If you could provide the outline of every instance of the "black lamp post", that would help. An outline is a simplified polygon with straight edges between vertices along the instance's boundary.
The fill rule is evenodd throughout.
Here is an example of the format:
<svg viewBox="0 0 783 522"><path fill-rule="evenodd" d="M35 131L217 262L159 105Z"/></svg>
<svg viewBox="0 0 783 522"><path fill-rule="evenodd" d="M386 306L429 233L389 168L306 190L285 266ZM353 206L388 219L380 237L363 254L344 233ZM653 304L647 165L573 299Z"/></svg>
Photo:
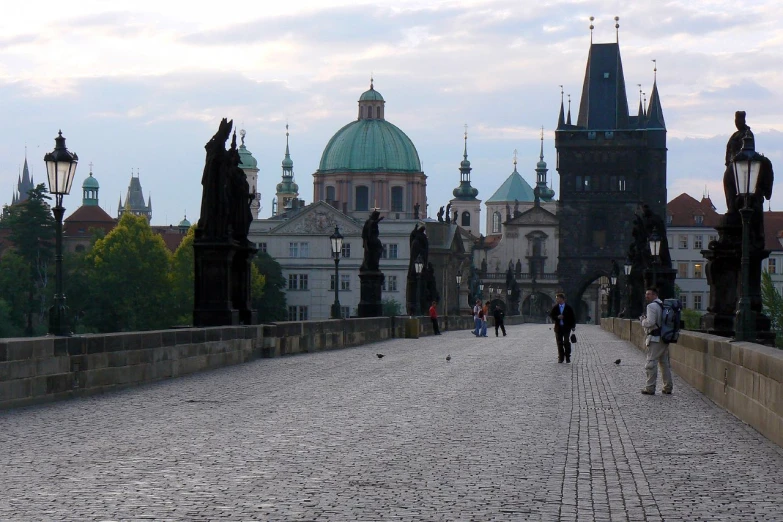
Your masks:
<svg viewBox="0 0 783 522"><path fill-rule="evenodd" d="M749 237L749 229L753 211L748 201L755 192L763 157L755 151L754 138L747 131L743 139L743 149L733 158L734 175L737 194L743 196L743 206L739 211L741 215L742 225L741 293L737 306L735 324L735 341L754 341L756 336L755 327L755 314L751 307L751 299L749 293L750 246Z"/></svg>
<svg viewBox="0 0 783 522"><path fill-rule="evenodd" d="M455 277L456 281L456 308L455 313L458 317L459 313L460 291L460 287L462 280L462 275L461 273L457 273Z"/></svg>
<svg viewBox="0 0 783 522"><path fill-rule="evenodd" d="M625 292L624 305L625 303L624 314L626 315L630 312L631 302L631 290L630 277L633 266L633 262L629 256L624 263L625 285Z"/></svg>
<svg viewBox="0 0 783 522"><path fill-rule="evenodd" d="M62 230L63 218L65 210L62 205L63 196L69 194L74 177L78 160L78 156L69 152L65 145L65 139L60 131L55 139L56 145L53 151L45 155L44 160L46 165L49 188L49 192L55 196L55 205L52 209L56 222L56 250L55 254L56 274L56 292L54 298L54 303L49 312L49 334L60 336L70 336L71 334L66 312L67 312L63 291L62 256Z"/></svg>
<svg viewBox="0 0 783 522"><path fill-rule="evenodd" d="M648 239L649 243L650 252L652 256L652 262L653 286L657 286L657 267L659 258L661 239L658 233L657 227L654 227Z"/></svg>
<svg viewBox="0 0 783 522"><path fill-rule="evenodd" d="M479 285L479 300L480 298L483 302L483 293L484 285L485 284L481 283Z"/></svg>
<svg viewBox="0 0 783 522"><path fill-rule="evenodd" d="M331 317L334 319L338 319L342 317L341 308L339 300L339 270L338 266L340 257L342 252L342 248L343 236L340 234L338 226L336 224L334 233L330 236L332 256L333 256L335 267L335 278L334 287L335 297L331 312Z"/></svg>
<svg viewBox="0 0 783 522"><path fill-rule="evenodd" d="M421 275L423 270L424 264L422 257L418 255L414 263L415 271L417 275L416 298L417 303L415 308L415 312L420 316L423 315L421 304Z"/></svg>
<svg viewBox="0 0 783 522"><path fill-rule="evenodd" d="M609 312L609 316L613 318L616 314L616 311L614 309L614 303L616 296L616 287L617 283L618 275L616 268L616 264L614 264L613 269L610 275L610 279L611 287L610 291Z"/></svg>

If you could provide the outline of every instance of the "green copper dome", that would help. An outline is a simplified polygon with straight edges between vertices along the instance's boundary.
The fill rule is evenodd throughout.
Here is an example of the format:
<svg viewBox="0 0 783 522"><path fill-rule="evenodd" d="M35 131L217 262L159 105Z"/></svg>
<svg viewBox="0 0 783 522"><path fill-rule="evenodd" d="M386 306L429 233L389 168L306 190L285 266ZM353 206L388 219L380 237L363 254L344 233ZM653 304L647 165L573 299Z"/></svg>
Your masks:
<svg viewBox="0 0 783 522"><path fill-rule="evenodd" d="M190 228L191 224L187 219L186 216L179 224L178 226L181 228Z"/></svg>
<svg viewBox="0 0 783 522"><path fill-rule="evenodd" d="M257 160L253 156L251 152L246 148L244 141L246 133L244 129L240 130L241 144L238 150L238 153L240 157L240 162L239 167L242 169L257 169Z"/></svg>
<svg viewBox="0 0 783 522"><path fill-rule="evenodd" d="M82 188L85 189L99 189L100 187L98 181L93 176L92 172L90 172L89 176L85 180L83 183Z"/></svg>
<svg viewBox="0 0 783 522"><path fill-rule="evenodd" d="M359 101L384 101L383 96L379 92L375 90L372 83L370 89L364 92L360 97Z"/></svg>
<svg viewBox="0 0 783 522"><path fill-rule="evenodd" d="M344 126L331 138L324 150L319 166L319 172L340 171L376 171L399 172L421 172L421 163L415 146L405 133L394 125L382 119L360 119Z"/></svg>

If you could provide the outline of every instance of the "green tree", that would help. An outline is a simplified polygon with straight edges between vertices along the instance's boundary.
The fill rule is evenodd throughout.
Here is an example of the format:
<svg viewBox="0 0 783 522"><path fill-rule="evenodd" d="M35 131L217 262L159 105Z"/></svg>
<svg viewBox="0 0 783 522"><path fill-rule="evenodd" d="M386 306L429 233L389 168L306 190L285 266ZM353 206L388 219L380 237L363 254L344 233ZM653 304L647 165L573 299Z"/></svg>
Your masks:
<svg viewBox="0 0 783 522"><path fill-rule="evenodd" d="M13 244L13 248L26 265L25 273L17 275L25 282L26 299L22 309L26 316L25 335L33 335L37 325L43 325L49 302L47 288L50 277L50 264L53 260L55 233L55 222L47 201L51 199L44 184L40 184L28 192L28 200L9 207L2 221L2 227L9 229L9 238ZM17 301L15 296L7 296L13 301Z"/></svg>
<svg viewBox="0 0 783 522"><path fill-rule="evenodd" d="M85 258L89 272L87 280L91 287L92 300L85 314L85 323L101 332L124 331L134 331L169 327L175 314L169 307L172 291L169 275L170 254L161 236L153 231L144 217L125 213L115 228L102 239L97 240Z"/></svg>
<svg viewBox="0 0 783 522"><path fill-rule="evenodd" d="M698 330L700 327L701 314L698 311L690 309L682 309L682 319L685 323L684 328L687 330Z"/></svg>
<svg viewBox="0 0 783 522"><path fill-rule="evenodd" d="M282 268L280 264L268 254L264 252L260 252L253 258L253 263L265 280L262 295L251 294L253 306L258 312L259 321L263 322L280 321L285 320L287 316L286 299L283 289L285 288L285 281L282 274Z"/></svg>
<svg viewBox="0 0 783 522"><path fill-rule="evenodd" d="M20 336L24 334L28 319L30 265L15 251L11 249L0 258L0 295L5 303L9 308L7 319L9 325L4 329L14 332L13 336Z"/></svg>
<svg viewBox="0 0 783 522"><path fill-rule="evenodd" d="M382 301L383 312L382 312L384 316L396 316L402 314L402 307L401 303L390 297L391 298L384 298Z"/></svg>
<svg viewBox="0 0 783 522"><path fill-rule="evenodd" d="M776 334L776 346L780 347L783 346L783 332L780 331L783 326L783 297L779 291L775 288L770 275L767 270L763 270L761 280L761 292L763 311L771 320L771 328Z"/></svg>
<svg viewBox="0 0 783 522"><path fill-rule="evenodd" d="M173 255L171 261L171 267L169 275L172 288L171 303L172 316L177 324L191 324L194 305L194 252L193 245L195 230L195 226L192 226Z"/></svg>

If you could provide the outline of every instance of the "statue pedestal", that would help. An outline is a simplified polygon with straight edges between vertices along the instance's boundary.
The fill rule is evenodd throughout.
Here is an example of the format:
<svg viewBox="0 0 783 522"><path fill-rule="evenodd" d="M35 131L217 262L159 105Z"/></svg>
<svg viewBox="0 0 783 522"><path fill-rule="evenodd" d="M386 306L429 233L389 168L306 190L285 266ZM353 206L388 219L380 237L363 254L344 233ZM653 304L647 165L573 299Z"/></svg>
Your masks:
<svg viewBox="0 0 783 522"><path fill-rule="evenodd" d="M232 299L233 307L238 310L240 324L249 325L258 324L257 311L251 308L251 271L252 259L257 252L256 248L247 245L235 247L235 251L232 263Z"/></svg>
<svg viewBox="0 0 783 522"><path fill-rule="evenodd" d="M359 275L360 281L360 302L358 306L358 317L379 317L383 315L382 294L382 287L385 277L383 273L379 271L360 271Z"/></svg>
<svg viewBox="0 0 783 522"><path fill-rule="evenodd" d="M232 297L233 292L232 269L237 246L227 242L206 242L196 241L194 245L195 272L194 277L194 303L193 322L195 326L200 327L230 325L237 325L240 321L239 310L235 308Z"/></svg>

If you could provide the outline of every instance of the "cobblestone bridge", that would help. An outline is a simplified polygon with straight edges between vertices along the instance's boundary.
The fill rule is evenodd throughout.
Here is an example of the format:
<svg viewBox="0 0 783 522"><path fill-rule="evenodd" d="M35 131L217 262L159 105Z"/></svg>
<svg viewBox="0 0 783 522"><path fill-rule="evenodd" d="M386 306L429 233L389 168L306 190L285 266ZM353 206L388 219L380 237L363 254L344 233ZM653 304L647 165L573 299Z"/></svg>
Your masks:
<svg viewBox="0 0 783 522"><path fill-rule="evenodd" d="M117 393L0 413L1 462L0 520L480 520L648 520L783 520L783 450L676 378L673 396L641 396L644 357L636 348L595 327L581 327L571 364L557 364L553 335L546 325L510 326L508 337L477 338L463 331L415 340L399 339L358 348L263 360Z"/></svg>

